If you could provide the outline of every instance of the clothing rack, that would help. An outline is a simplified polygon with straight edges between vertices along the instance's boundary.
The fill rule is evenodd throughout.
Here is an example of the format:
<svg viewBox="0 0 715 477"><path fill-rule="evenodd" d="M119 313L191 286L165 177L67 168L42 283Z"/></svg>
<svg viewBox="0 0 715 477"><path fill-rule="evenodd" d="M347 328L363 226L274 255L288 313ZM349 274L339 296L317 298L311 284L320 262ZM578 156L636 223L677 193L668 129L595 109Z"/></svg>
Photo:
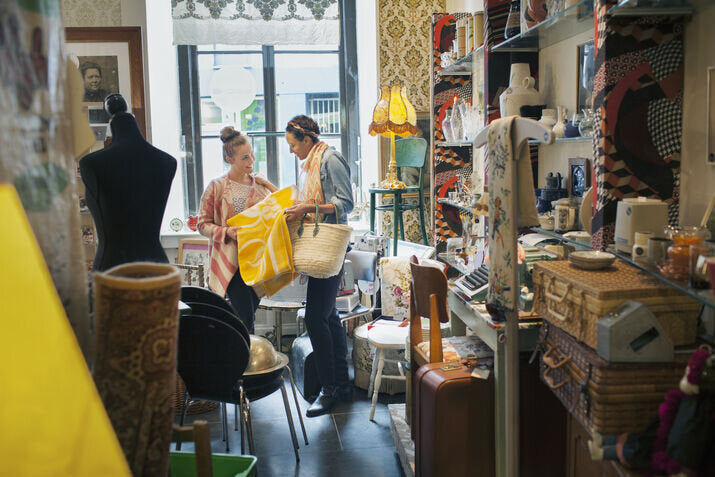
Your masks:
<svg viewBox="0 0 715 477"><path fill-rule="evenodd" d="M497 413L494 419L503 421L505 432L501 437L501 442L496 442L496 446L505 446L505 460L501 462L497 459L497 474L509 477L517 477L519 473L519 376L518 308L519 287L516 286L507 291L511 296L514 308L506 311L505 337L506 359L506 401L502 407L504 413ZM511 126L512 160L518 160L520 148L523 142L532 139L545 144L552 144L554 139L551 130L531 119L515 117ZM518 283L517 237L515 233L510 237L506 237L502 246L496 241L489 244L491 255L492 247L502 248L506 251L510 250L514 259L509 273L514 277L514 283ZM507 212L513 224L517 224L518 185L516 172L512 176L512 190L513 198ZM474 140L474 149L486 145L490 124L480 131ZM495 216L491 209L489 215Z"/></svg>

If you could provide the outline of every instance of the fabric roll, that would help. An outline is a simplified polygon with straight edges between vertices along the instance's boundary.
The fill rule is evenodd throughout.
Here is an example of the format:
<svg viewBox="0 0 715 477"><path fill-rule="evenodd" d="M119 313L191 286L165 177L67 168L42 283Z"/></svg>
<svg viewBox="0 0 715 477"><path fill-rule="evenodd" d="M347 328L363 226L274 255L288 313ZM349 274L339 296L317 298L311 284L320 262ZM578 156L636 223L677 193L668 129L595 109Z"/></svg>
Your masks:
<svg viewBox="0 0 715 477"><path fill-rule="evenodd" d="M94 381L134 477L168 475L168 463L173 417L173 402L176 383L178 309L181 281L179 270L171 265L143 262L135 262L114 267L102 273L95 273L95 304L97 356L95 360Z"/></svg>

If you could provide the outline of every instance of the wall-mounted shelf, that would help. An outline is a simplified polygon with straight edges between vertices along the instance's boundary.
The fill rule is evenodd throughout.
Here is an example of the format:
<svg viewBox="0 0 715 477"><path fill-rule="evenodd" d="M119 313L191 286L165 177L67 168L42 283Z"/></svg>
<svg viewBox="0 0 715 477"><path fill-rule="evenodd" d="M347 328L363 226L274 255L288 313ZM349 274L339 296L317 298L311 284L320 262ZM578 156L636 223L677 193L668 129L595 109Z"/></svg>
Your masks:
<svg viewBox="0 0 715 477"><path fill-rule="evenodd" d="M441 142L437 142L436 145L438 147L472 147L474 142L470 141L462 141L450 142L445 141Z"/></svg>
<svg viewBox="0 0 715 477"><path fill-rule="evenodd" d="M451 65L438 71L436 75L443 76L458 76L463 75L471 76L472 72L472 62L474 57L482 52L484 47L482 46L464 56L458 59Z"/></svg>
<svg viewBox="0 0 715 477"><path fill-rule="evenodd" d="M696 9L687 2L680 0L670 0L667 6L661 5L665 2L661 0L622 0L608 10L607 15L612 16L671 16L692 15Z"/></svg>
<svg viewBox="0 0 715 477"><path fill-rule="evenodd" d="M455 203L443 198L439 198L441 199L438 199L438 203L447 205L453 207L470 214L474 214L474 208L469 206L466 206L461 204Z"/></svg>
<svg viewBox="0 0 715 477"><path fill-rule="evenodd" d="M588 137L584 136L577 136L579 137L563 138L555 138L553 143L570 143L587 142L591 142L594 138L589 136ZM537 140L529 140L529 144L543 144Z"/></svg>
<svg viewBox="0 0 715 477"><path fill-rule="evenodd" d="M456 269L459 273L464 274L468 274L471 272L467 268L466 264L464 262L457 260L457 258L454 254L444 253L438 253L438 259Z"/></svg>
<svg viewBox="0 0 715 477"><path fill-rule="evenodd" d="M633 266L655 278L667 285L693 298L702 304L715 309L715 298L711 289L700 290L689 287L687 283L675 281L668 278L661 274L658 269L651 265L646 263L636 262L632 260L631 256L611 249L607 250L619 259ZM556 232L539 228L530 228L536 232L551 237L584 249L591 249L590 245L568 239Z"/></svg>
<svg viewBox="0 0 715 477"><path fill-rule="evenodd" d="M491 52L538 52L539 50L587 31L593 30L594 8L593 0L580 0L579 2L559 13L550 17L516 36L509 39L491 48Z"/></svg>

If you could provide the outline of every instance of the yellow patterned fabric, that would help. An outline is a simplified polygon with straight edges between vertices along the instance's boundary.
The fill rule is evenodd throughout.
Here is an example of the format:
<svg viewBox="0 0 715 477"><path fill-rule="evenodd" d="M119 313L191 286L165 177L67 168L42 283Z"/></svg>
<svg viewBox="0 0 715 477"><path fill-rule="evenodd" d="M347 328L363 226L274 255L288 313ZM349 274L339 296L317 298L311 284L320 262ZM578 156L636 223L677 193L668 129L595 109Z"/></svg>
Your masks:
<svg viewBox="0 0 715 477"><path fill-rule="evenodd" d="M237 231L238 259L241 276L246 284L254 287L259 295L265 294L270 296L292 282L295 278L290 237L283 209L293 206L299 192L294 185L272 193L260 202L227 220L227 226L240 227Z"/></svg>
<svg viewBox="0 0 715 477"><path fill-rule="evenodd" d="M0 369L0 387L2 391L0 402L0 458L3 476L43 477L54 475L85 477L104 476L131 477L130 470L81 352L19 198L12 186L0 183L0 213L4 224L12 233L2 234L0 260L0 288L3 295L3 318L0 322L0 353L4 362Z"/></svg>

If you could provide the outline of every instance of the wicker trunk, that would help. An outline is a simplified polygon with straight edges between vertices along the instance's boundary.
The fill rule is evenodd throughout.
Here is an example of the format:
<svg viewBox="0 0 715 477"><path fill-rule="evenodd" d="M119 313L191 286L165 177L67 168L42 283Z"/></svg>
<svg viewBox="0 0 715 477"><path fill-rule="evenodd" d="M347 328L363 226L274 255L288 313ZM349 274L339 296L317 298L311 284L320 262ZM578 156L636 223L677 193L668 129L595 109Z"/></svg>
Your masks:
<svg viewBox="0 0 715 477"><path fill-rule="evenodd" d="M608 363L588 347L578 342L566 332L545 322L540 331L542 351L540 371L542 381L550 388L562 403L588 431L594 430L602 434L618 434L624 432L641 431L657 417L658 408L666 393L677 386L685 371L692 349L688 347L676 349L675 361L664 363Z"/></svg>
<svg viewBox="0 0 715 477"><path fill-rule="evenodd" d="M534 309L548 321L594 349L597 345L597 321L626 300L633 300L643 303L656 317L675 345L687 345L695 343L697 320L701 306L698 302L629 265L616 261L613 266L603 270L589 271L576 268L567 261L535 262L533 271L534 291Z"/></svg>
<svg viewBox="0 0 715 477"><path fill-rule="evenodd" d="M94 369L94 379L108 415L134 476L166 476L169 471L169 450L173 417L173 404L176 382L178 305L180 290L180 274L177 268L167 264L136 262L115 267L103 273L95 273L95 312L97 324L97 353Z"/></svg>

